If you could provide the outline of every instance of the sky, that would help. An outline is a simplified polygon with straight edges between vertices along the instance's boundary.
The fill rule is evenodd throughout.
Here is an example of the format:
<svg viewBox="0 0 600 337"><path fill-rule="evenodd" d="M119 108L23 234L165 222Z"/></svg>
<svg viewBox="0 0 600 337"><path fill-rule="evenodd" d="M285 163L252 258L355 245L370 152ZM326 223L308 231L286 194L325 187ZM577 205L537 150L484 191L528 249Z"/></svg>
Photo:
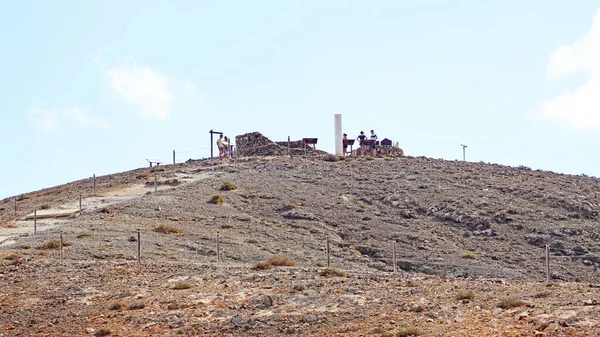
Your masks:
<svg viewBox="0 0 600 337"><path fill-rule="evenodd" d="M0 0L0 135L2 143L0 158L0 199L76 180L144 167L148 158L170 163L175 149L178 162L210 156L210 129L231 137L256 130L275 141L318 136L317 148L334 152L334 114L342 114L343 131L353 138L372 129L382 138L398 142L407 155L462 160L462 144L467 144L467 160L528 167L564 173L600 176L600 160L596 153L600 138L600 10L597 1L517 0L368 0L145 1L20 1Z"/></svg>

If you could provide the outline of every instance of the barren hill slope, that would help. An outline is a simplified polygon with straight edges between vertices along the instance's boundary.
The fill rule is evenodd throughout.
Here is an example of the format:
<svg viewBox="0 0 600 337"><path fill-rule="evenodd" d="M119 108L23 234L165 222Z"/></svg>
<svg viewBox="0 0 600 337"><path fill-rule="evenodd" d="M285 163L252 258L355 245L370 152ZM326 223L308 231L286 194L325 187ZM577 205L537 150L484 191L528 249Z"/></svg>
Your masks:
<svg viewBox="0 0 600 337"><path fill-rule="evenodd" d="M319 157L257 157L225 162L203 161L167 167L158 173L159 183L170 179L155 193L149 168L99 178L97 197L91 197L90 181L80 181L30 194L30 198L19 202L20 218L46 202L55 207L76 201L81 192L84 196L84 211L80 217L51 225L54 220L45 220L48 227L34 235L21 231L0 247L5 256L14 255L5 264L1 275L16 291L18 282L27 282L44 302L44 292L53 289L63 296L74 298L66 290L69 277L47 266L58 262L58 250L43 250L40 245L58 238L60 229L69 245L64 251L64 268L87 283L91 274L105 270L108 276L102 279L102 286L127 291L121 287L127 282L146 289L159 281L165 284L183 270L182 279L210 274L212 278L195 281L219 284L216 275L248 289L265 285L264 275L274 275L289 287L294 287L293 277L305 287L316 274L310 272L326 263L325 239L328 234L331 248L331 265L359 278L373 278L375 287L392 291L408 272L441 276L421 281L432 286L436 282L443 288L445 283L458 277L479 277L523 280L531 283L526 288L545 278L545 244L549 242L552 258L552 279L559 281L596 283L600 257L600 231L598 227L598 179L480 163L465 163L424 158L350 159L338 161L334 156ZM126 271L122 277L115 276L117 266L136 265L136 228L141 230L142 262L152 268L144 272L157 273L147 285ZM332 317L324 318L315 313L309 320L300 313L299 325L287 333L326 331L310 325L325 320L337 327L329 332L365 335L362 326L340 332ZM15 221L11 199L0 203L0 226L5 233L30 228L33 221ZM286 256L297 264L289 272L249 271L252 266L274 255ZM243 334L234 316L211 320L205 333L218 335L226 331ZM85 301L93 302L86 317L110 309L96 306L99 301L112 301L106 293L88 294ZM36 287L35 274L52 272L55 286ZM392 243L396 240L399 275L392 275ZM216 264L215 237L218 231L221 237L222 261ZM272 325L274 335L287 331L277 329L296 324L279 322ZM29 319L26 313L12 310L11 317ZM475 281L480 289L501 292L484 285L487 281ZM367 292L368 283L360 283L351 289ZM208 202L215 195L222 196L223 205ZM3 315L0 331L12 325ZM224 183L233 183L238 189L222 190ZM477 303L479 309L488 306L491 313L494 303ZM4 308L10 308L11 298L3 297ZM147 297L138 291L123 297ZM138 328L149 323L127 322ZM198 334L200 330L185 330L181 333ZM529 322L533 332L539 320ZM423 315L418 310L409 321ZM491 327L486 321L480 321L481 327ZM78 304L69 302L71 313ZM169 312L165 303L156 306ZM20 292L17 301L27 301ZM429 318L434 327L438 317Z"/></svg>

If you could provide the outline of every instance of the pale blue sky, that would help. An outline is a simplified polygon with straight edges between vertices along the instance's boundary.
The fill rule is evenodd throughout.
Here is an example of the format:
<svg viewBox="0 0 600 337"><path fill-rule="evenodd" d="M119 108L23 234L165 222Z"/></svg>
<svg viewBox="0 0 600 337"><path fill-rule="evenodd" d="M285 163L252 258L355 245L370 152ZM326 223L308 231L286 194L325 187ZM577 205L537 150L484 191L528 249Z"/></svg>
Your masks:
<svg viewBox="0 0 600 337"><path fill-rule="evenodd" d="M408 155L450 159L462 158L461 144L468 144L467 160L527 166L567 173L600 175L596 148L600 141L600 18L597 1L432 1L382 1L18 1L0 0L0 132L3 142L0 170L0 198L97 175L108 174L145 166L145 158L157 158L169 163L174 149L178 151L178 161L207 156L211 128L232 136L257 130L274 140L319 137L319 148L333 152L333 114L342 113L344 131L354 138L360 130L375 129L379 136L398 141Z"/></svg>

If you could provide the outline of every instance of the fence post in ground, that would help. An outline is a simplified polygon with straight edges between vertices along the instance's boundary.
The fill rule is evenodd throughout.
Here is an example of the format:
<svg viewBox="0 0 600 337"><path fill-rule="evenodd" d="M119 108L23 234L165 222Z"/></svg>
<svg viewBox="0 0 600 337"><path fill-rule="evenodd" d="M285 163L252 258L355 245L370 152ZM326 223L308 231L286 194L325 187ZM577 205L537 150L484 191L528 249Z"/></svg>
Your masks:
<svg viewBox="0 0 600 337"><path fill-rule="evenodd" d="M397 257L396 253L397 239L394 239L393 244L393 270L395 274L397 271Z"/></svg>
<svg viewBox="0 0 600 337"><path fill-rule="evenodd" d="M327 268L331 267L330 266L330 251L329 236L330 235L326 234L326 245L327 263Z"/></svg>
<svg viewBox="0 0 600 337"><path fill-rule="evenodd" d="M17 199L18 198L14 197L14 213L16 216L17 212Z"/></svg>
<svg viewBox="0 0 600 337"><path fill-rule="evenodd" d="M288 136L288 154L290 157L290 158L292 157L291 150L291 143L290 136Z"/></svg>
<svg viewBox="0 0 600 337"><path fill-rule="evenodd" d="M154 175L154 182L155 192L157 192L157 174L155 170Z"/></svg>
<svg viewBox="0 0 600 337"><path fill-rule="evenodd" d="M137 229L137 256L138 264L141 264L141 230L139 229Z"/></svg>
<svg viewBox="0 0 600 337"><path fill-rule="evenodd" d="M220 232L217 231L216 236L216 245L217 259L217 263L219 263L221 262L220 245Z"/></svg>
<svg viewBox="0 0 600 337"><path fill-rule="evenodd" d="M96 176L97 175L93 174L93 188L94 196L96 196Z"/></svg>
<svg viewBox="0 0 600 337"><path fill-rule="evenodd" d="M81 216L82 213L82 195L80 192L79 197L79 210Z"/></svg>
<svg viewBox="0 0 600 337"><path fill-rule="evenodd" d="M63 259L63 233L61 230L60 235L60 260L62 263Z"/></svg>
<svg viewBox="0 0 600 337"><path fill-rule="evenodd" d="M176 154L174 149L173 151L173 165L177 164L176 163Z"/></svg>
<svg viewBox="0 0 600 337"><path fill-rule="evenodd" d="M37 210L34 210L34 234L38 233L37 232Z"/></svg>
<svg viewBox="0 0 600 337"><path fill-rule="evenodd" d="M546 243L546 255L546 283L549 283L550 281L550 244L548 243Z"/></svg>

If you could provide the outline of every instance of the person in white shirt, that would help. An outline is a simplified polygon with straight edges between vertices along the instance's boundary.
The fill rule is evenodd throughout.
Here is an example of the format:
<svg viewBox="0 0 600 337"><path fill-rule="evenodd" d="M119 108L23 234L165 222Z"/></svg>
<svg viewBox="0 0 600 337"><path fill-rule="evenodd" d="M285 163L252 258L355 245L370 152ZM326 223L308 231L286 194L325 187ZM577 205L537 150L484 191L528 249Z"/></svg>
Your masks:
<svg viewBox="0 0 600 337"><path fill-rule="evenodd" d="M375 142L376 142L378 138L376 134L375 135L374 130L371 130L370 140L373 140L374 142L372 146L372 154L374 158L376 155L376 147Z"/></svg>

